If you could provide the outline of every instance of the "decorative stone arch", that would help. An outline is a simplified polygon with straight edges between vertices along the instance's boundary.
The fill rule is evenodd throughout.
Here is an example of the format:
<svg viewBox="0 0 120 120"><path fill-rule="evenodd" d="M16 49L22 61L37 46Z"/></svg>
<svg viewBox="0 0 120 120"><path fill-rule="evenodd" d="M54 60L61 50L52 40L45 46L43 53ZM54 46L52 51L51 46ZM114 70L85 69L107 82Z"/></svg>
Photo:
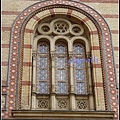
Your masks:
<svg viewBox="0 0 120 120"><path fill-rule="evenodd" d="M71 43L70 42L68 38L64 36L55 36L53 40L54 40L53 44L55 44L58 40L62 38L63 39L66 41L68 47L68 51L70 51L70 47L69 47ZM55 49L54 50L55 52Z"/></svg>
<svg viewBox="0 0 120 120"><path fill-rule="evenodd" d="M49 41L51 50L50 51L54 50L52 49L53 47L54 46L50 43L52 43L52 39L50 37L43 35L41 36L39 36L35 37L33 46L32 50L33 48L33 51L37 51L37 46L36 48L38 40L40 39L41 40L43 38L47 39Z"/></svg>
<svg viewBox="0 0 120 120"><path fill-rule="evenodd" d="M101 51L100 58L101 58L100 65L102 66L103 78L103 86L105 94L104 93L105 98L103 101L105 100L105 108L96 108L99 110L104 109L111 111L117 110L118 108L112 104L113 102L117 104L117 100L116 87L115 78L114 59L112 49L112 44L111 33L109 28L106 22L100 14L93 9L86 5L82 3L71 0L72 1L64 0L56 0L58 1L51 0L47 0L45 1L36 3L30 6L21 12L14 22L11 32L10 56L9 57L10 61L9 62L9 73L8 77L9 81L9 90L14 89L14 96L12 91L8 92L9 96L13 96L8 99L8 101L12 100L17 102L13 104L9 103L8 104L8 110L11 111L12 106L12 110L25 109L29 109L30 111L30 105L31 99L30 95L31 87L31 75L29 76L29 80L28 82L29 84L27 88L28 90L28 97L27 95L28 105L23 108L21 108L21 101L24 102L21 95L21 88L23 87L24 81L22 81L22 76L24 64L29 64L29 74L30 74L32 70L31 68L32 58L31 58L26 62L24 55L26 54L26 52L24 48L28 48L30 50L28 50L32 57L32 48L31 50L34 30L37 24L44 18L50 16L52 17L58 14L64 14L69 17L73 17L77 18L83 22L88 28L90 32L90 35L91 45L96 43L94 43L97 39L97 46L100 46L100 53ZM98 103L96 98L96 107ZM96 89L97 87L97 82L95 85ZM114 91L114 94L112 94L112 91ZM117 117L117 113L116 111L116 115ZM107 55L109 54L110 56Z"/></svg>
<svg viewBox="0 0 120 120"><path fill-rule="evenodd" d="M73 46L74 40L75 42L78 38L79 39L84 42L86 47L85 46L86 52L86 53L90 53L90 46L87 39L83 37L79 36L81 37L74 37L71 39L71 43ZM72 47L72 49L73 49L73 48Z"/></svg>

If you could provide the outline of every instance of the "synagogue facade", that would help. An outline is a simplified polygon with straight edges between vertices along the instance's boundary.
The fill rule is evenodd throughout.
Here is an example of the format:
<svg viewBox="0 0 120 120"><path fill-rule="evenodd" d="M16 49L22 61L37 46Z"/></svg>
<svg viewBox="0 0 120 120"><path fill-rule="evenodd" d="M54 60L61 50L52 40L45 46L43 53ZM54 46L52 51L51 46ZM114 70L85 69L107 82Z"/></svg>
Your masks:
<svg viewBox="0 0 120 120"><path fill-rule="evenodd" d="M2 65L2 84L1 88L2 92L2 119L17 119L15 120L24 119L34 119L43 120L41 119L56 120L98 120L116 120L119 118L118 111L118 49L118 1L116 0L59 0L4 0L2 3Z"/></svg>

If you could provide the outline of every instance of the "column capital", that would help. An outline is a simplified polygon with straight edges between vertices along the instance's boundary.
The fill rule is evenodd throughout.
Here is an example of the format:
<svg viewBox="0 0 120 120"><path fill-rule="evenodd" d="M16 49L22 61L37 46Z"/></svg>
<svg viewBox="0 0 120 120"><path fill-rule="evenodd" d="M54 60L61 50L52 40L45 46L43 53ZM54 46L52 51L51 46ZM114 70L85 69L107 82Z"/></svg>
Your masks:
<svg viewBox="0 0 120 120"><path fill-rule="evenodd" d="M35 60L37 55L37 53L35 52L32 53L33 60Z"/></svg>
<svg viewBox="0 0 120 120"><path fill-rule="evenodd" d="M69 52L68 55L69 53L69 59L73 59L73 52Z"/></svg>
<svg viewBox="0 0 120 120"><path fill-rule="evenodd" d="M55 53L54 51L51 51L51 58L53 62L55 59L56 54Z"/></svg>
<svg viewBox="0 0 120 120"><path fill-rule="evenodd" d="M91 56L90 52L87 52L86 55L86 56L88 60Z"/></svg>

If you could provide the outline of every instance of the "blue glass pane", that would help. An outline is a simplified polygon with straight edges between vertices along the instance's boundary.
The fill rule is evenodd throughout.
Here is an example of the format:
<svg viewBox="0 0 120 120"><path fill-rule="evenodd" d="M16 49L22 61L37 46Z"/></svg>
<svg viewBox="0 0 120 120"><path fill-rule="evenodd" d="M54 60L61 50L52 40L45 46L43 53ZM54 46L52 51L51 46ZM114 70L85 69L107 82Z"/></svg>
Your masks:
<svg viewBox="0 0 120 120"><path fill-rule="evenodd" d="M48 53L48 47L47 46L43 44L44 45L40 45L39 48L39 52L42 53Z"/></svg>
<svg viewBox="0 0 120 120"><path fill-rule="evenodd" d="M66 93L66 83L62 82L58 82L58 93Z"/></svg>
<svg viewBox="0 0 120 120"><path fill-rule="evenodd" d="M66 78L66 71L64 70L57 70L57 74L58 78L57 76L58 80L65 80Z"/></svg>
<svg viewBox="0 0 120 120"><path fill-rule="evenodd" d="M85 87L84 83L76 83L76 93L79 94L85 94Z"/></svg>
<svg viewBox="0 0 120 120"><path fill-rule="evenodd" d="M67 51L65 51L65 46L60 45L58 46L57 47L57 53L59 53L63 54Z"/></svg>
<svg viewBox="0 0 120 120"><path fill-rule="evenodd" d="M83 48L81 46L77 45L75 46L74 47L74 54L83 54Z"/></svg>
<svg viewBox="0 0 120 120"><path fill-rule="evenodd" d="M40 68L46 68L48 64L47 63L47 58L39 58L39 62Z"/></svg>
<svg viewBox="0 0 120 120"><path fill-rule="evenodd" d="M57 67L60 68L65 68L65 58L57 58Z"/></svg>
<svg viewBox="0 0 120 120"><path fill-rule="evenodd" d="M85 60L83 59L75 59L75 67L78 68L84 68Z"/></svg>
<svg viewBox="0 0 120 120"><path fill-rule="evenodd" d="M47 83L48 82L39 82L38 87L39 94L40 93L47 93L48 88L46 87L48 86Z"/></svg>
<svg viewBox="0 0 120 120"><path fill-rule="evenodd" d="M84 70L76 70L76 80L80 80L84 81Z"/></svg>
<svg viewBox="0 0 120 120"><path fill-rule="evenodd" d="M39 80L47 80L47 70L40 70L39 74L40 72L39 76Z"/></svg>

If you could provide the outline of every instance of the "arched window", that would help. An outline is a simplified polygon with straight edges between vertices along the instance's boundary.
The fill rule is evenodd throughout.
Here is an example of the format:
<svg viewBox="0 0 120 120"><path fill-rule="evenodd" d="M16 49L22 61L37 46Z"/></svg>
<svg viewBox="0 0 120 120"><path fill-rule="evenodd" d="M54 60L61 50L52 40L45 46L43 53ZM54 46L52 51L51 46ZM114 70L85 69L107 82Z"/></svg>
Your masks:
<svg viewBox="0 0 120 120"><path fill-rule="evenodd" d="M36 27L35 36L33 43L33 85L35 89L37 90L33 89L32 94L32 107L33 109L52 110L56 110L54 109L61 110L59 109L66 110L85 110L94 109L94 105L92 104L90 108L88 103L92 103L93 99L93 94L91 86L92 86L91 75L90 63L86 62L86 56L89 56L90 52L90 48L88 39L84 29L83 26L78 23L75 23L63 18L56 18L58 19L51 20L47 22L46 20L41 23ZM69 60L71 61L73 62L69 63ZM74 103L76 104L71 104Z"/></svg>
<svg viewBox="0 0 120 120"><path fill-rule="evenodd" d="M75 93L78 94L86 94L87 93L86 78L86 66L85 61L86 63L85 56L85 47L80 43L75 43L73 47L74 49L74 60L75 60L74 64L75 62L74 67L74 72L75 86Z"/></svg>
<svg viewBox="0 0 120 120"><path fill-rule="evenodd" d="M56 49L56 90L58 94L66 94L68 91L68 65L67 67L68 57L67 46L62 42L58 42L60 43L57 43L55 47Z"/></svg>
<svg viewBox="0 0 120 120"><path fill-rule="evenodd" d="M49 45L45 42L40 42L39 44L38 42L37 49L37 93L44 94L48 94L49 92L49 83L50 79L49 72L50 71L49 68Z"/></svg>

